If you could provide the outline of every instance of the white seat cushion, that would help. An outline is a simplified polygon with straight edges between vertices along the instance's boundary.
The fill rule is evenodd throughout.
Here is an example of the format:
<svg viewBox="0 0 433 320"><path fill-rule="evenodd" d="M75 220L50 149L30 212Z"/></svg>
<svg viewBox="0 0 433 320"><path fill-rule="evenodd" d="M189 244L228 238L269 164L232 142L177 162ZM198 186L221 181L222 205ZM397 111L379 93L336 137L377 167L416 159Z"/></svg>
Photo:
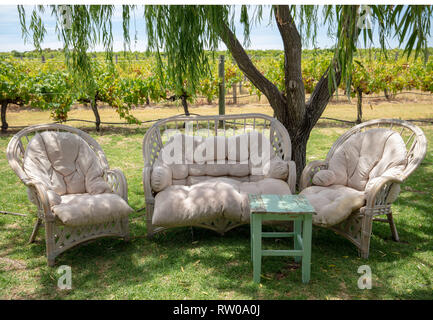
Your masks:
<svg viewBox="0 0 433 320"><path fill-rule="evenodd" d="M249 214L248 197L244 194L240 194L237 181L230 179L220 178L217 180L201 182L191 186L172 185L157 194L155 198L155 208L152 223L158 226L184 226L197 224L214 220L219 217L224 217L239 222L245 222L249 221Z"/></svg>
<svg viewBox="0 0 433 320"><path fill-rule="evenodd" d="M96 224L113 221L123 217L127 217L134 210L119 195L111 193L92 195L85 193L83 194L73 194L61 196L61 203L52 207L52 211L59 219L63 224L70 226L81 226L85 225Z"/></svg>
<svg viewBox="0 0 433 320"><path fill-rule="evenodd" d="M189 186L173 185L166 188L155 196L155 206L152 221L153 225L170 227L175 226L187 226L212 221L218 218L225 218L235 222L244 223L248 223L250 214L248 198L248 194L264 194L268 193L281 194L290 194L290 189L287 183L278 179L268 178L255 182L242 182L234 179L218 177L220 178L213 178Z"/></svg>
<svg viewBox="0 0 433 320"><path fill-rule="evenodd" d="M327 227L335 225L343 221L354 211L362 207L365 202L365 196L364 192L348 187L340 185L333 185L328 187L316 186L312 186L305 189L299 194L305 195L315 209L317 214L318 215L313 215L313 222L314 224Z"/></svg>

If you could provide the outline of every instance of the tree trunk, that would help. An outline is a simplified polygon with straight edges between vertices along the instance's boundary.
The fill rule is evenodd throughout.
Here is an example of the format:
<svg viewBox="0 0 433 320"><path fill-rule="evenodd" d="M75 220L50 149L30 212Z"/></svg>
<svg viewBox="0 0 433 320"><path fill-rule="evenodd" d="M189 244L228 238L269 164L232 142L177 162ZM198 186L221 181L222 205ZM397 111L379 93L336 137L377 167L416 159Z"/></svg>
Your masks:
<svg viewBox="0 0 433 320"><path fill-rule="evenodd" d="M387 100L389 101L391 97L389 93L388 94L388 89L386 88L384 88L384 94Z"/></svg>
<svg viewBox="0 0 433 320"><path fill-rule="evenodd" d="M186 116L190 116L189 109L188 111L188 106L186 94L184 94L180 96L182 103L182 107L183 105L184 112Z"/></svg>
<svg viewBox="0 0 433 320"><path fill-rule="evenodd" d="M6 112L8 104L8 101L2 101L1 104L1 121L2 125L1 126L1 130L3 133L7 131L8 127L8 123L6 121Z"/></svg>
<svg viewBox="0 0 433 320"><path fill-rule="evenodd" d="M148 105L150 105L150 101L148 96L146 96L146 105L150 106Z"/></svg>
<svg viewBox="0 0 433 320"><path fill-rule="evenodd" d="M256 88L265 95L274 111L274 115L287 129L291 140L292 150L292 160L296 162L298 183L306 163L306 147L311 131L321 116L335 90L333 82L329 88L329 68L321 78L312 93L308 103L305 102L305 90L302 78L301 60L302 44L300 35L291 16L289 6L276 6L275 17L279 31L283 40L285 59L284 63L285 75L285 89L283 93L256 68L234 34L227 26L223 26L223 30L220 37L232 54L240 69L248 78ZM341 78L341 73L332 59L329 67L334 69L337 88Z"/></svg>
<svg viewBox="0 0 433 320"><path fill-rule="evenodd" d="M357 118L356 123L358 124L362 122L362 89L358 88L357 89Z"/></svg>
<svg viewBox="0 0 433 320"><path fill-rule="evenodd" d="M90 101L92 110L94 114L95 118L96 131L100 132L100 122L101 124L99 112L98 110L96 96Z"/></svg>

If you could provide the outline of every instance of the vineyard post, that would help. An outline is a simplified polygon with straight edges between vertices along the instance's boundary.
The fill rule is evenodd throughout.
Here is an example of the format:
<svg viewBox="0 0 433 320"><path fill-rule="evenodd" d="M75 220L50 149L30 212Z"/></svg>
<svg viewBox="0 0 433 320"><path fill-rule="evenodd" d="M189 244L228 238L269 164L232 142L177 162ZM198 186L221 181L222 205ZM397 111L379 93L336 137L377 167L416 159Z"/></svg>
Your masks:
<svg viewBox="0 0 433 320"><path fill-rule="evenodd" d="M357 97L358 95L357 104L357 118L356 123L359 124L362 122L362 89L358 87L357 90Z"/></svg>
<svg viewBox="0 0 433 320"><path fill-rule="evenodd" d="M115 58L115 63L118 64L118 56L116 53Z"/></svg>
<svg viewBox="0 0 433 320"><path fill-rule="evenodd" d="M44 63L45 63L45 57L43 54L41 57L41 62Z"/></svg>
<svg viewBox="0 0 433 320"><path fill-rule="evenodd" d="M224 115L225 113L225 77L224 62L225 58L224 55L220 55L219 68L219 115Z"/></svg>
<svg viewBox="0 0 433 320"><path fill-rule="evenodd" d="M235 82L232 86L233 94L233 104L237 104L237 85Z"/></svg>

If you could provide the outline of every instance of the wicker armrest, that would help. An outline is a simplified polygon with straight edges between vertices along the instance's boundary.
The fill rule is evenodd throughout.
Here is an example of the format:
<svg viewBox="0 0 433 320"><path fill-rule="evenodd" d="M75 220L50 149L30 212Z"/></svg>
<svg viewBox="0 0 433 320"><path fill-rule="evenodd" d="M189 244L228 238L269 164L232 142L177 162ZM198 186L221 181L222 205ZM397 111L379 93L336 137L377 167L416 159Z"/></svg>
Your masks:
<svg viewBox="0 0 433 320"><path fill-rule="evenodd" d="M383 176L381 177L375 178L374 184L368 185L365 191L366 197L366 208L372 208L379 205L387 205L393 201L389 201L390 192L394 184L399 184L403 183L403 180L396 177Z"/></svg>
<svg viewBox="0 0 433 320"><path fill-rule="evenodd" d="M288 165L289 171L287 182L292 193L293 194L295 194L296 190L296 163L293 161L288 161Z"/></svg>
<svg viewBox="0 0 433 320"><path fill-rule="evenodd" d="M127 181L123 173L120 169L114 168L116 169L110 169L106 171L106 180L109 185L114 193L118 194L120 196L127 202L128 202L128 192Z"/></svg>
<svg viewBox="0 0 433 320"><path fill-rule="evenodd" d="M36 195L40 210L44 210L42 212L46 221L53 221L55 220L55 216L51 211L51 206L49 202L48 191L47 187L43 184L40 182L32 180L28 180L23 183L30 189L30 192L32 192Z"/></svg>
<svg viewBox="0 0 433 320"><path fill-rule="evenodd" d="M304 169L301 176L300 181L300 191L312 185L312 179L315 173L317 173L319 169L323 170L328 168L328 164L326 161L322 160L317 160L309 163Z"/></svg>

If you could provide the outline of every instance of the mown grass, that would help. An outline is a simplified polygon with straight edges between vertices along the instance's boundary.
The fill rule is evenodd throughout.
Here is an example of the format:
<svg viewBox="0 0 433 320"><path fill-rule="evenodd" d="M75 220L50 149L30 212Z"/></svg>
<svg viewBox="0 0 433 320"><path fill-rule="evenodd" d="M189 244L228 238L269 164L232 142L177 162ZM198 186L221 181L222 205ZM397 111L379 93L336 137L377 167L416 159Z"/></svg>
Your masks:
<svg viewBox="0 0 433 320"><path fill-rule="evenodd" d="M0 160L0 210L28 213L26 217L0 215L0 298L5 299L365 299L433 299L433 182L433 126L423 126L429 145L426 159L402 187L402 192L393 207L401 242L392 241L388 225L379 223L374 224L369 260L359 259L354 245L327 229L313 228L311 280L307 286L301 283L301 271L290 257L264 257L262 269L263 275L261 286L252 283L252 266L250 260L249 226L244 226L233 230L222 237L212 231L196 228L181 228L169 230L150 240L145 237L146 229L143 211L134 213L130 216L131 240L129 244L117 239L103 239L73 248L57 258L57 266L68 265L72 267L72 290L66 291L57 289L57 268L46 267L44 232L40 232L35 243L28 245L27 241L32 229L36 208L28 201L25 188L10 168L5 157L4 152L12 134L0 135L0 149L4 153ZM111 167L120 167L128 180L130 205L137 210L145 206L141 178L142 163L141 142L146 129L118 128L99 132L89 131L104 149ZM331 145L346 128L336 127L319 128L313 129L307 150L308 161L324 158ZM373 288L369 290L358 290L358 267L365 264L370 265L373 275ZM275 248L285 248L288 240L268 239L264 245ZM159 111L150 113L153 118L161 117ZM35 118L29 119L29 113L26 120L36 123ZM24 111L19 117L26 117Z"/></svg>

